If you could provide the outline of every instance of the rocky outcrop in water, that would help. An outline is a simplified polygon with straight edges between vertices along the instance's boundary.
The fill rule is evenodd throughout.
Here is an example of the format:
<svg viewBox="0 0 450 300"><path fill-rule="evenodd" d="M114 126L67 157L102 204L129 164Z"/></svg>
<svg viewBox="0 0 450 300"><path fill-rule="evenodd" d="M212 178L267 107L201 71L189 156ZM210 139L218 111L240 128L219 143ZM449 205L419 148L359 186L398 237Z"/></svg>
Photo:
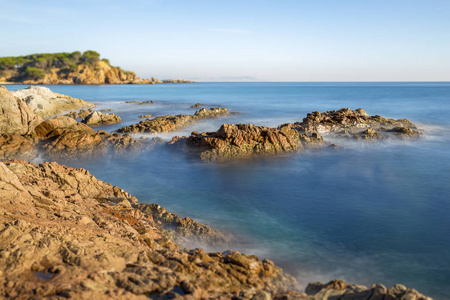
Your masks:
<svg viewBox="0 0 450 300"><path fill-rule="evenodd" d="M348 300L352 299L357 300L373 300L400 299L404 300L408 299L421 300L431 300L431 298L425 296L412 289L408 289L404 286L399 284L394 285L392 288L388 289L382 284L374 284L369 290L364 286L349 284L341 280L334 280L326 284L320 283L312 283L307 286L305 292L312 297L305 299L339 299Z"/></svg>
<svg viewBox="0 0 450 300"><path fill-rule="evenodd" d="M139 104L143 105L148 104L154 104L154 101L150 100L148 101L144 101L130 100L132 101L127 101L124 103L129 104Z"/></svg>
<svg viewBox="0 0 450 300"><path fill-rule="evenodd" d="M142 115L139 115L139 118L146 118L147 119L152 117L154 115L150 114L146 114Z"/></svg>
<svg viewBox="0 0 450 300"><path fill-rule="evenodd" d="M225 108L213 108L207 109L203 108L202 110L196 111L194 115L186 115L164 116L156 117L152 119L148 119L132 125L119 128L117 131L123 133L153 133L168 132L178 130L188 126L192 124L201 119L212 118L220 116L229 114L229 111Z"/></svg>
<svg viewBox="0 0 450 300"><path fill-rule="evenodd" d="M47 157L54 158L63 157L92 156L106 153L112 149L115 153L120 153L132 150L141 149L146 145L151 146L151 144L138 141L128 135L110 134L105 131L96 131L85 124L79 123L70 117L62 116L43 121L42 118L30 111L25 102L14 96L8 91L4 87L0 87L0 108L4 113L0 115L0 160L5 160L14 158L31 160L35 158L40 150ZM97 115L106 115L99 112Z"/></svg>
<svg viewBox="0 0 450 300"><path fill-rule="evenodd" d="M223 124L217 132L211 132L203 133L193 132L186 142L188 146L198 152L203 160L219 160L239 158L247 158L262 155L270 155L298 151L306 147L315 146L320 145L323 141L322 137L314 132L310 137L306 134L300 135L296 130L292 130L289 126L285 126L280 129L251 125L253 124ZM186 140L182 139L175 143L182 143Z"/></svg>
<svg viewBox="0 0 450 300"><path fill-rule="evenodd" d="M107 114L109 113L103 113L99 111L96 111L83 118L82 123L93 126L103 125L108 124L112 124L119 123L123 120L117 115L113 113Z"/></svg>
<svg viewBox="0 0 450 300"><path fill-rule="evenodd" d="M200 103L197 103L189 107L192 108L200 108L204 105Z"/></svg>
<svg viewBox="0 0 450 300"><path fill-rule="evenodd" d="M36 134L41 138L40 147L45 155L55 158L60 157L69 157L76 155L86 157L107 153L111 149L117 152L123 152L138 149L143 147L143 143L134 139L128 135L110 134L102 130L96 131L85 124L76 122L75 120L64 116L45 121L36 127Z"/></svg>
<svg viewBox="0 0 450 300"><path fill-rule="evenodd" d="M322 113L317 111L307 114L307 117L301 122L294 123L292 127L301 133L306 132L317 132L322 134L329 133L338 134L337 137L341 136L360 138L370 140L384 139L390 137L416 137L421 134L415 125L408 120L404 119L396 119L385 118L378 115L370 116L361 108L354 110L347 108L343 108L336 111L327 111ZM394 133L393 135L388 133Z"/></svg>
<svg viewBox="0 0 450 300"><path fill-rule="evenodd" d="M29 86L31 87L10 92L15 96L19 98L36 114L43 118L49 118L70 110L76 110L95 106L95 104L65 95L52 92L49 88L36 86Z"/></svg>
<svg viewBox="0 0 450 300"><path fill-rule="evenodd" d="M72 111L69 113L68 113L64 115L74 119L83 119L90 115L91 114L95 112L93 109L90 108L86 110L82 109L78 111Z"/></svg>

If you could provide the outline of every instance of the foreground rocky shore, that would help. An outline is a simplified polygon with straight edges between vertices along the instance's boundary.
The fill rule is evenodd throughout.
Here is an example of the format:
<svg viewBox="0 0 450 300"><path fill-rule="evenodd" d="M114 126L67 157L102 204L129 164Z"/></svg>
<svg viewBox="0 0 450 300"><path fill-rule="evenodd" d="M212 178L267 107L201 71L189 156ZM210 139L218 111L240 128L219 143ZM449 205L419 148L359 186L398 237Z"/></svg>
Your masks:
<svg viewBox="0 0 450 300"><path fill-rule="evenodd" d="M14 160L0 163L0 267L0 296L10 298L25 298L58 297L80 299L103 299L112 298L129 299L152 298L171 299L183 297L189 299L339 299L429 299L414 290L397 285L388 290L383 285L375 285L369 289L337 280L327 284L317 283L308 285L305 293L297 291L296 281L268 260L261 260L255 256L232 251L208 253L200 249L188 250L175 243L172 236L197 238L212 245L222 244L227 241L226 236L206 226L187 218L182 219L157 205L139 204L137 199L122 189L97 179L84 169L75 169L52 163L36 164ZM168 226L172 229L169 235Z"/></svg>

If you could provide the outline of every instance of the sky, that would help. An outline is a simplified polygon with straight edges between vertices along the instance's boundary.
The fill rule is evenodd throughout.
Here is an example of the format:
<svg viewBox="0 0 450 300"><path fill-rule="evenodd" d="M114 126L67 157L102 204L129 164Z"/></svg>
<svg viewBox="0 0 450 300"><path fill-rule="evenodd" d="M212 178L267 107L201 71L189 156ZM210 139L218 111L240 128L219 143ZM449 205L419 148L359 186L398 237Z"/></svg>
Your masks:
<svg viewBox="0 0 450 300"><path fill-rule="evenodd" d="M107 0L76 0L72 1L34 0L0 0L0 56L16 56L29 54L94 50L100 53L102 58L108 58L112 64L137 73L139 77L180 78L200 81L450 81L450 0L440 0L256 0L225 1L138 0L125 1Z"/></svg>

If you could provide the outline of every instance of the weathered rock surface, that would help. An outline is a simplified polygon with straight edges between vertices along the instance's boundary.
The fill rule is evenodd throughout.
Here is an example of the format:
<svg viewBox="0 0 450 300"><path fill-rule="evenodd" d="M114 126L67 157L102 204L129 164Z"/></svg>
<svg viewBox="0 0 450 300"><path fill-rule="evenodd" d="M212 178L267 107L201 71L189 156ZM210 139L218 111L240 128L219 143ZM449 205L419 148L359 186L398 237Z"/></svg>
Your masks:
<svg viewBox="0 0 450 300"><path fill-rule="evenodd" d="M16 158L17 159L31 160L35 158L38 152L34 145L34 140L30 137L24 136L17 134L2 134L0 137L0 161L5 160Z"/></svg>
<svg viewBox="0 0 450 300"><path fill-rule="evenodd" d="M226 115L230 112L225 108L213 108L207 109L203 108L202 110L196 111L194 115L186 115L164 116L156 117L152 119L148 119L132 125L119 128L117 131L124 133L156 133L174 131L188 126L201 119L219 117L217 116Z"/></svg>
<svg viewBox="0 0 450 300"><path fill-rule="evenodd" d="M12 92L13 95L23 100L33 112L43 118L53 117L66 111L90 107L94 107L95 104L65 95L52 92L49 88L37 86L30 86L30 87Z"/></svg>
<svg viewBox="0 0 450 300"><path fill-rule="evenodd" d="M30 135L38 124L43 121L41 117L32 112L26 104L21 99L17 98L3 86L0 86L0 134L9 134Z"/></svg>
<svg viewBox="0 0 450 300"><path fill-rule="evenodd" d="M354 137L360 139L373 140L384 139L390 137L417 137L421 135L416 126L408 120L404 119L396 119L385 118L378 115L370 116L361 108L354 110L347 108L343 108L336 111L327 111L322 113L317 111L308 114L301 123L299 122L293 124L293 128L297 130L301 133L306 132L317 132L323 134L327 133L340 134L336 136Z"/></svg>
<svg viewBox="0 0 450 300"><path fill-rule="evenodd" d="M244 293L250 297L263 290L270 295L288 290L295 285L295 280L268 260L261 261L256 257L233 251L221 253L205 253L202 249L184 250L168 238L150 216L132 207L138 202L135 198L119 188L98 180L83 169L74 169L51 163L37 165L20 161L0 163L0 274L0 297L11 298L27 298L58 297L84 299L145 299L149 296L170 298L184 296L189 299L210 298L227 299Z"/></svg>
<svg viewBox="0 0 450 300"><path fill-rule="evenodd" d="M305 147L320 145L323 141L322 137L314 132L310 137L306 134L300 135L296 130L292 130L289 125L284 126L280 129L251 125L253 124L223 124L217 132L211 132L203 133L193 132L190 137L186 139L186 144L200 153L200 157L204 160L218 160L238 158L247 158L259 155L268 155L298 151ZM184 143L183 138L176 143Z"/></svg>
<svg viewBox="0 0 450 300"><path fill-rule="evenodd" d="M88 125L94 125L94 126L98 125L109 124L113 124L118 123L122 121L120 117L117 115L113 113L109 114L107 113L103 113L99 111L97 111L92 113L83 119L82 122Z"/></svg>
<svg viewBox="0 0 450 300"><path fill-rule="evenodd" d="M144 146L142 142L136 140L128 135L110 134L102 130L96 131L83 123L77 123L74 119L64 116L46 120L36 127L36 135L41 138L40 146L44 154L53 158L62 157L69 157L75 155L87 157L106 153L111 149L117 152L124 152L142 148Z"/></svg>

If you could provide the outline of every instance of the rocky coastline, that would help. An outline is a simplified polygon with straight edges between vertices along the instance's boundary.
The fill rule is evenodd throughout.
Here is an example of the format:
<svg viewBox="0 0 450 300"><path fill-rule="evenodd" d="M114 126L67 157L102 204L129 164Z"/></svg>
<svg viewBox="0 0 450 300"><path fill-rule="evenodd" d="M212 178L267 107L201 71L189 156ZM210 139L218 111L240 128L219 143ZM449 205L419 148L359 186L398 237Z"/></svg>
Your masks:
<svg viewBox="0 0 450 300"><path fill-rule="evenodd" d="M126 133L153 133L173 131L191 125L201 119L227 115L229 110L222 108L201 109L192 115L163 116L145 120L114 133L93 129L86 124L98 124L114 115L91 110L79 110L90 106L88 102L73 101L63 95L49 95L47 90L38 97L27 98L16 96L4 87L0 87L0 172L0 298L18 298L133 299L252 299L371 299L431 299L413 290L398 284L389 289L378 283L368 288L335 280L325 283L311 283L301 292L294 277L285 273L271 261L235 251L207 252L196 247L203 245L219 249L227 246L233 238L231 234L222 232L188 218L182 218L156 204L144 204L121 188L99 180L83 169L74 169L52 161L38 165L30 162L40 151L48 158L95 156L109 151L127 153L149 147L152 141L137 140ZM189 137L175 138L168 145L192 151L203 160L228 160L295 152L332 145L327 140L328 136L358 140L379 140L395 138L418 138L422 134L414 124L404 119L397 120L368 115L364 110L341 109L336 111L310 113L301 122L286 124L273 128L244 124L224 124L216 132L192 133ZM68 117L59 115L68 110L77 110ZM95 116L101 121L90 123L86 120ZM74 118L84 120L78 123Z"/></svg>
<svg viewBox="0 0 450 300"><path fill-rule="evenodd" d="M0 296L7 298L48 298L55 297L85 299L104 299L109 298L132 299L172 299L182 297L188 299L332 299L430 299L413 290L397 284L389 290L379 283L369 289L337 280L325 284L312 282L304 292L298 292L296 280L284 272L271 261L233 251L207 253L200 249L188 250L174 242L166 226L176 225L171 229L179 236L194 236L212 244L226 242L226 236L205 225L200 224L188 218L183 219L157 205L139 204L137 199L122 189L97 179L84 169L74 169L51 162L38 165L23 161L12 160L0 163L0 267Z"/></svg>

